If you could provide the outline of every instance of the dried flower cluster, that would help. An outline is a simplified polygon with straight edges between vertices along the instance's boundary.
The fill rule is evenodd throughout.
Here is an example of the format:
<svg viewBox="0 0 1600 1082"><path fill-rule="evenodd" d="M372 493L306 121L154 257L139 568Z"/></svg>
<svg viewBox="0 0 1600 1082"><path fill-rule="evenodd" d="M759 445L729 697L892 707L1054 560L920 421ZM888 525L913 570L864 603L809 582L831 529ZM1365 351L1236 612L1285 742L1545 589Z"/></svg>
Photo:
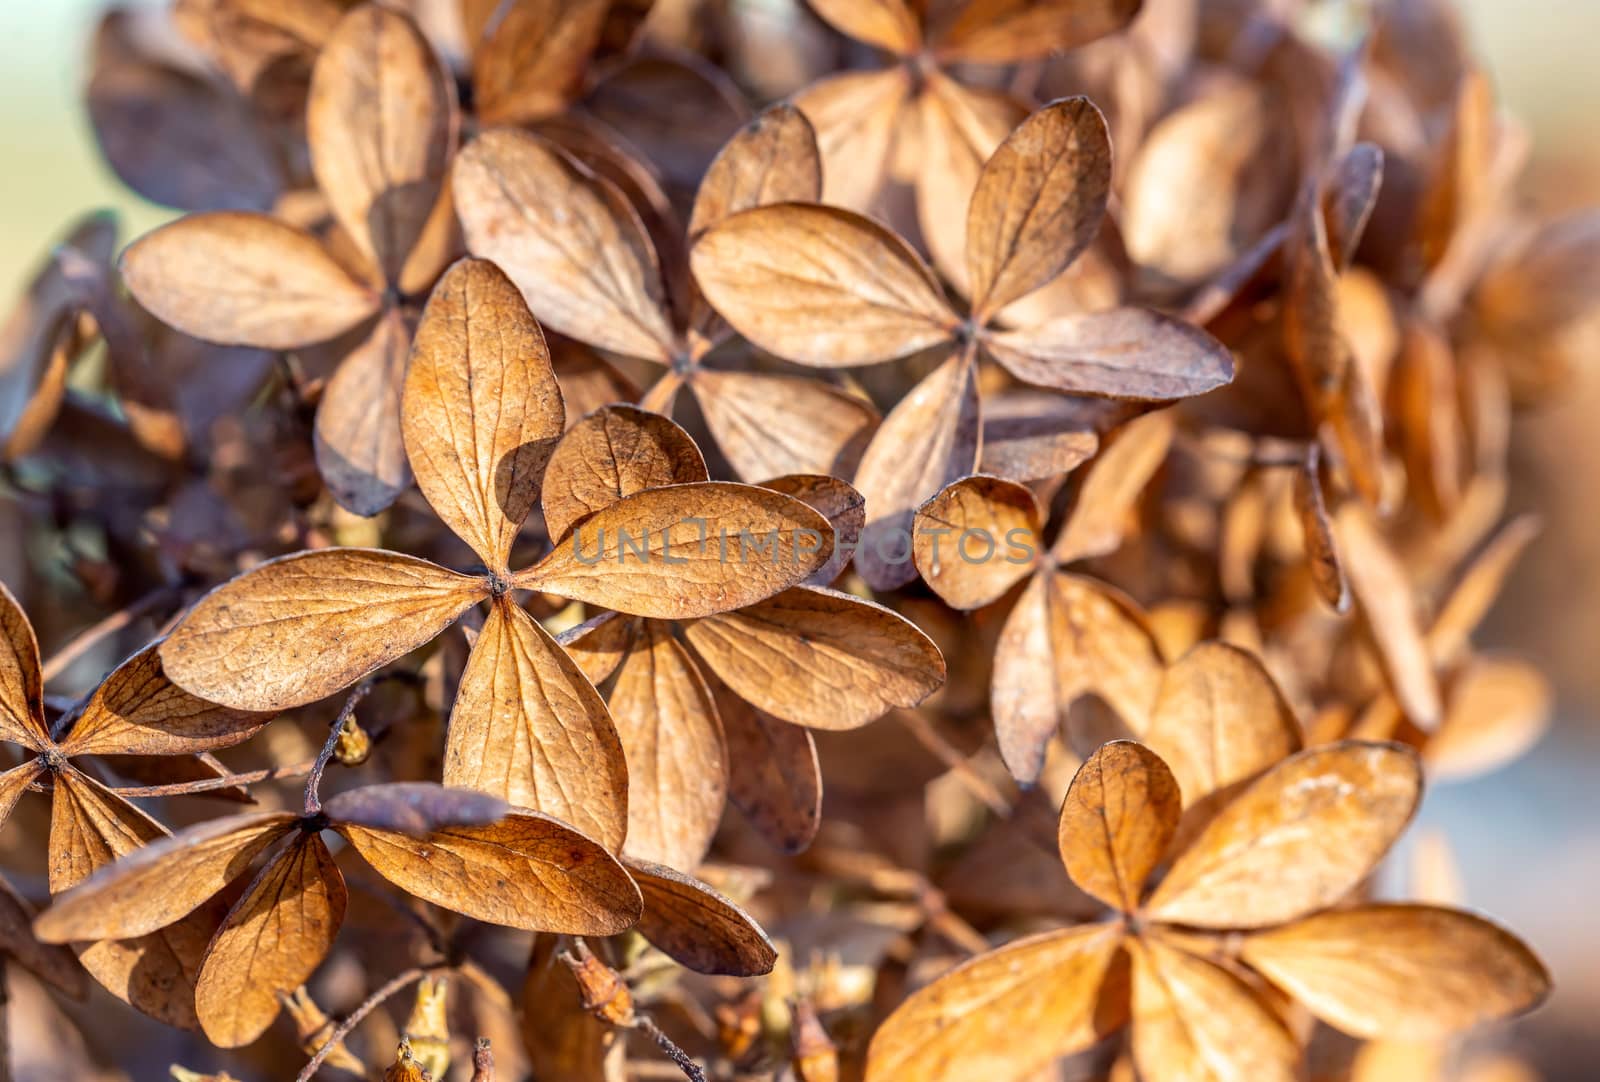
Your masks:
<svg viewBox="0 0 1600 1082"><path fill-rule="evenodd" d="M1527 140L1497 105L1446 0L1353 4L1341 31L1296 0L176 0L169 11L111 11L97 29L87 103L104 157L130 188L183 214L124 247L109 218L85 218L51 254L0 336L0 432L9 588L0 590L0 815L9 817L0 950L69 999L104 994L197 1038L178 1080L318 1078L948 1082L1100 1078L1125 1082L1428 1082L1461 1033L1533 1009L1550 991L1545 967L1513 933L1462 909L1439 871L1411 876L1419 902L1386 901L1373 880L1431 782L1499 767L1545 726L1550 691L1530 664L1473 649L1473 635L1538 526L1505 517L1513 410L1561 387L1600 326L1600 216L1531 221L1516 198ZM75 1077L150 1069L132 1037L91 1059L70 1039L51 1050ZM108 1033L141 1032L120 1008L96 1016Z"/></svg>

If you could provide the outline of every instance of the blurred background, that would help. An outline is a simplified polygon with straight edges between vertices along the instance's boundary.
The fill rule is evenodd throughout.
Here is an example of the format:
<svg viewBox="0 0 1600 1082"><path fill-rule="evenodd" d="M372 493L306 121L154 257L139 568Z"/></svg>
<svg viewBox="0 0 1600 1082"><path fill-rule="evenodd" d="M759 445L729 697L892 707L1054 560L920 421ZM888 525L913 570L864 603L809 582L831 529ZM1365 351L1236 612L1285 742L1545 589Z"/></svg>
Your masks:
<svg viewBox="0 0 1600 1082"><path fill-rule="evenodd" d="M1600 522L1591 501L1600 491L1600 443L1593 418L1600 415L1600 362L1558 401L1519 419L1513 511L1533 510L1544 516L1546 531L1524 561L1484 636L1484 646L1510 646L1537 659L1554 679L1560 696L1556 722L1540 746L1516 765L1483 781L1436 788L1430 795L1421 822L1447 835L1459 854L1468 903L1508 923L1536 945L1555 972L1558 992L1548 1008L1521 1024L1513 1043L1552 1080L1594 1079L1600 1050L1600 928L1593 899L1600 888L1600 540ZM0 4L0 239L0 296L10 300L66 222L88 207L112 207L122 216L124 239L140 234L168 215L121 188L97 156L80 100L87 41L101 0L3 0ZM1600 34L1600 1L1576 0L1516 4L1503 0L1461 0L1480 51L1507 104L1530 127L1536 147L1525 193L1532 204L1551 211L1600 201L1600 68L1594 42Z"/></svg>

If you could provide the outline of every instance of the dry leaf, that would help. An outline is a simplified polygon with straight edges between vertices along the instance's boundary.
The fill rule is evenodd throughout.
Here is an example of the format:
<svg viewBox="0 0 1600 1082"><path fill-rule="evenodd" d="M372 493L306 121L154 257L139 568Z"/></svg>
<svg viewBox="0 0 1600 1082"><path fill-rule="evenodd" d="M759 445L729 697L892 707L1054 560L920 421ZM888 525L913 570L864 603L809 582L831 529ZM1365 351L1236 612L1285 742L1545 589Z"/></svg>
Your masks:
<svg viewBox="0 0 1600 1082"><path fill-rule="evenodd" d="M388 507L413 480L402 435L402 395L411 336L404 313L392 308L377 321L368 337L345 357L325 389L315 420L314 445L318 469L335 500L357 515L371 516Z"/></svg>
<svg viewBox="0 0 1600 1082"><path fill-rule="evenodd" d="M1006 63L1041 57L1052 52L1076 48L1124 28L1140 11L1144 0L974 0L966 5L937 43L938 50L956 60L980 63Z"/></svg>
<svg viewBox="0 0 1600 1082"><path fill-rule="evenodd" d="M644 489L710 480L702 455L688 434L666 417L625 405L605 406L575 423L556 447L547 466L541 498L547 532L556 540L565 537L576 522Z"/></svg>
<svg viewBox="0 0 1600 1082"><path fill-rule="evenodd" d="M964 610L976 609L996 601L1035 567L1041 554L1043 522L1035 496L1027 487L1000 478L980 475L961 479L918 508L914 521L914 560L922 577L947 605Z"/></svg>
<svg viewBox="0 0 1600 1082"><path fill-rule="evenodd" d="M1160 757L1140 744L1118 740L1104 745L1081 766L1066 794L1057 830L1062 858L1073 881L1085 891L1114 908L1129 914L1138 908L1143 884L1163 857L1176 834L1183 804L1176 779Z"/></svg>
<svg viewBox="0 0 1600 1082"><path fill-rule="evenodd" d="M1062 317L1040 325L985 335L985 348L1002 366L1024 382L1062 392L1156 401L1197 396L1225 385L1233 378L1233 360L1228 351L1203 331L1185 321L1147 309L1119 308L1108 311Z"/></svg>
<svg viewBox="0 0 1600 1082"><path fill-rule="evenodd" d="M731 215L750 208L783 202L819 202L822 195L822 168L814 131L803 113L793 105L779 104L764 111L726 144L700 180L688 226L687 235L693 239Z"/></svg>
<svg viewBox="0 0 1600 1082"><path fill-rule="evenodd" d="M671 868L631 859L626 865L644 896L644 913L637 930L656 947L695 972L746 977L770 973L777 959L777 950L757 923L740 907L705 884Z"/></svg>
<svg viewBox="0 0 1600 1082"><path fill-rule="evenodd" d="M690 384L710 432L739 477L756 483L787 474L824 473L852 473L880 418L869 402L818 380L791 376L701 368L695 371Z"/></svg>
<svg viewBox="0 0 1600 1082"><path fill-rule="evenodd" d="M807 729L762 714L743 700L712 682L728 755L729 768L728 797L765 841L783 853L798 853L808 847L820 828L822 807L822 779L814 740Z"/></svg>
<svg viewBox="0 0 1600 1082"><path fill-rule="evenodd" d="M1175 429L1175 417L1166 410L1144 416L1125 426L1095 459L1078 494L1070 516L1052 548L1052 557L1061 564L1108 554L1120 546L1135 504L1168 455Z"/></svg>

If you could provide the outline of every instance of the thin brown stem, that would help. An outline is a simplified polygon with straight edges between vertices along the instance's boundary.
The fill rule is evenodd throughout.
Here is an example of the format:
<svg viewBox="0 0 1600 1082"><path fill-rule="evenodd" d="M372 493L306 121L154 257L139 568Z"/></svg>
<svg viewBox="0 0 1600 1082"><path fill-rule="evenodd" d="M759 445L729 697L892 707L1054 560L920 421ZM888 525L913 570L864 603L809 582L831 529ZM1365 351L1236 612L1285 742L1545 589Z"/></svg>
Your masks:
<svg viewBox="0 0 1600 1082"><path fill-rule="evenodd" d="M640 1013L636 1020L636 1027L649 1036L676 1065L691 1082L707 1082L707 1077L703 1068L682 1049L647 1016Z"/></svg>
<svg viewBox="0 0 1600 1082"><path fill-rule="evenodd" d="M370 996L333 1029L329 1036L296 1078L296 1082L309 1082L334 1049L341 1044L366 1016L396 994L430 974L449 967L416 967L405 971L390 980Z"/></svg>
<svg viewBox="0 0 1600 1082"><path fill-rule="evenodd" d="M48 683L105 638L129 626L139 619L179 596L179 588L168 585L156 589L79 633L46 661L41 666L42 681Z"/></svg>
<svg viewBox="0 0 1600 1082"><path fill-rule="evenodd" d="M286 766L262 769L189 782L150 786L116 787L109 791L126 798L146 798L189 795L257 784L262 782L304 776L312 770L315 764L314 760Z"/></svg>
<svg viewBox="0 0 1600 1082"><path fill-rule="evenodd" d="M973 769L966 757L943 736L926 717L914 710L903 710L894 714L919 742L949 768L960 783L975 797L998 816L1008 818L1012 813L1012 804L1001 791Z"/></svg>
<svg viewBox="0 0 1600 1082"><path fill-rule="evenodd" d="M329 734L310 771L305 791L304 812L308 817L321 812L320 787L323 774L336 749L346 725L353 716L358 705L374 690L382 678L369 678L357 684L347 697L343 706L331 726Z"/></svg>

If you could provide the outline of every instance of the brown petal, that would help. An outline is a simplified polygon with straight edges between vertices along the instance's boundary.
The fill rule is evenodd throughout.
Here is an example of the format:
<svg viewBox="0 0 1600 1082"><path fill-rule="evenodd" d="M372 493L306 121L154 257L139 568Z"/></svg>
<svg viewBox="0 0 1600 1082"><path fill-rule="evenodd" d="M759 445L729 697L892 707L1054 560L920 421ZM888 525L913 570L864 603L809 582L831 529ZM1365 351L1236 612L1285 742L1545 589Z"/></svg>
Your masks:
<svg viewBox="0 0 1600 1082"><path fill-rule="evenodd" d="M1176 779L1161 758L1148 748L1130 741L1115 741L1101 746L1079 769L1066 794L1058 825L1058 842L1062 858L1075 884L1114 909L1132 913L1137 907L1147 878L1164 857L1176 834L1183 805Z"/></svg>
<svg viewBox="0 0 1600 1082"><path fill-rule="evenodd" d="M974 472L981 433L981 408L975 368L969 355L954 355L917 384L886 417L864 454L855 481L866 501L867 521L856 555L857 570L872 588L885 591L906 584L916 577L912 533L915 509L951 483Z"/></svg>
<svg viewBox="0 0 1600 1082"><path fill-rule="evenodd" d="M578 521L638 492L668 485L710 480L703 458L690 436L667 417L622 404L602 407L575 423L554 449L545 473L541 499L547 532L552 539L562 539Z"/></svg>
<svg viewBox="0 0 1600 1082"><path fill-rule="evenodd" d="M1043 573L1036 575L1005 622L995 654L991 707L1002 758L1016 779L1028 785L1038 779L1048 744L1075 701L1092 693L1115 712L1127 729L1138 733L1145 728L1161 670L1160 652L1133 603L1112 589L1092 580L1071 575Z"/></svg>
<svg viewBox="0 0 1600 1082"><path fill-rule="evenodd" d="M4 584L0 582L0 737L38 750L50 745L49 735L44 723L43 700L43 685L38 644L31 624L16 598Z"/></svg>
<svg viewBox="0 0 1600 1082"><path fill-rule="evenodd" d="M909 707L919 704L943 684L946 666L935 644L914 625L887 608L822 587L800 586L761 603L694 622L685 628L686 637L714 673L744 700L787 722L828 730L845 730L866 724L896 706Z"/></svg>
<svg viewBox="0 0 1600 1082"><path fill-rule="evenodd" d="M1549 682L1537 666L1515 658L1484 655L1472 657L1450 681L1447 708L1439 728L1424 744L1424 755L1431 777L1441 780L1471 777L1503 767L1530 749L1545 734L1551 720L1553 695Z"/></svg>
<svg viewBox="0 0 1600 1082"><path fill-rule="evenodd" d="M1024 1078L1060 1057L1088 1048L1122 1023L1113 1004L1102 1001L1102 985L1123 938L1119 927L1102 924L1047 932L1020 939L960 965L906 999L877 1031L868 1050L867 1080L874 1082L916 1079L920 1082L962 1082L966 1080Z"/></svg>
<svg viewBox="0 0 1600 1082"><path fill-rule="evenodd" d="M1041 391L1020 391L985 396L980 471L1019 482L1053 479L1071 471L1094 456L1101 444L1095 426L1096 412L1108 408L1121 408L1099 400L1078 399Z"/></svg>
<svg viewBox="0 0 1600 1082"><path fill-rule="evenodd" d="M833 553L827 563L804 582L809 585L827 586L833 583L851 559L865 523L864 498L851 484L829 475L800 474L769 478L761 486L784 493L802 501L825 517L833 528L835 541Z"/></svg>
<svg viewBox="0 0 1600 1082"><path fill-rule="evenodd" d="M1353 592L1394 693L1409 719L1429 731L1437 726L1442 710L1436 676L1420 626L1415 595L1402 565L1379 530L1368 509L1356 502L1347 503L1335 515L1335 530Z"/></svg>
<svg viewBox="0 0 1600 1082"><path fill-rule="evenodd" d="M0 825L5 824L21 797L35 781L46 767L38 758L30 758L25 761L0 773Z"/></svg>
<svg viewBox="0 0 1600 1082"><path fill-rule="evenodd" d="M625 1082L624 1060L627 1051L618 1031L583 1007L584 995L571 969L560 960L560 954L571 950L571 941L554 935L536 936L522 989L522 1037L535 1078L559 1079L563 1082Z"/></svg>
<svg viewBox="0 0 1600 1082"><path fill-rule="evenodd" d="M840 73L821 79L795 96L793 102L813 124L823 162L823 202L860 210L868 209L883 185L890 154L911 88L906 70L896 67L880 71Z"/></svg>
<svg viewBox="0 0 1600 1082"><path fill-rule="evenodd" d="M1524 515L1507 524L1474 559L1444 600L1426 634L1428 651L1435 664L1441 666L1453 664L1469 648L1471 635L1482 622L1498 599L1513 568L1542 530L1536 516Z"/></svg>
<svg viewBox="0 0 1600 1082"><path fill-rule="evenodd" d="M1023 485L989 476L972 476L950 485L918 509L914 521L914 558L921 576L946 604L961 610L977 609L998 599L1037 566L1041 543L1042 519L1034 494Z"/></svg>
<svg viewBox="0 0 1600 1082"><path fill-rule="evenodd" d="M767 373L722 371L701 368L694 373L690 385L716 443L740 477L753 482L788 474L852 472L880 417L871 403L819 380Z"/></svg>
<svg viewBox="0 0 1600 1082"><path fill-rule="evenodd" d="M1065 316L1037 326L990 334L983 339L988 352L1019 380L1062 392L1144 400L1167 400L1203 394L1232 381L1234 368L1231 352L1205 332L1180 319L1146 309L1120 308L1102 312Z"/></svg>
<svg viewBox="0 0 1600 1082"><path fill-rule="evenodd" d="M740 907L704 883L671 868L632 859L625 863L644 896L644 913L636 930L656 947L695 972L745 977L770 973L778 957L774 945L753 918Z"/></svg>
<svg viewBox="0 0 1600 1082"><path fill-rule="evenodd" d="M1421 773L1415 754L1399 745L1346 742L1313 748L1289 758L1256 781L1213 818L1198 838L1179 856L1145 908L1152 919L1211 928L1254 928L1289 921L1337 902L1367 876L1410 821L1421 794Z"/></svg>
<svg viewBox="0 0 1600 1082"><path fill-rule="evenodd" d="M218 930L205 957L195 989L197 1014L207 1039L220 1048L236 1048L253 1042L266 1031L280 1011L279 993L289 993L306 981L327 955L345 915L348 898L344 878L318 834L306 832L264 866Z"/></svg>
<svg viewBox="0 0 1600 1082"><path fill-rule="evenodd" d="M435 287L418 326L405 383L401 422L406 450L421 491L448 526L465 540L493 572L505 572L513 541L537 498L541 472L564 425L564 406L540 329L513 283L492 263L468 259L455 263Z"/></svg>
<svg viewBox="0 0 1600 1082"><path fill-rule="evenodd" d="M479 791L447 787L425 782L395 782L367 786L339 793L326 802L323 809L333 821L419 836L450 826L478 826L498 822L510 811L504 801Z"/></svg>
<svg viewBox="0 0 1600 1082"><path fill-rule="evenodd" d="M194 1028L197 1024L193 1003L193 987L208 943L223 914L223 907L213 899L182 919L144 937L74 945L82 965L109 992L151 1017L180 1028ZM69 890L103 867L166 835L165 829L138 809L71 769L56 773L50 837L50 887L53 894Z"/></svg>
<svg viewBox="0 0 1600 1082"><path fill-rule="evenodd" d="M620 848L627 825L629 785L623 750L605 703L578 666L538 623L508 597L497 598L469 657L451 713L443 778L446 785L470 787L566 821L613 850Z"/></svg>
<svg viewBox="0 0 1600 1082"><path fill-rule="evenodd" d="M312 170L335 218L390 284L398 284L404 262L419 239L439 197L456 139L454 85L417 26L405 15L380 5L366 4L354 9L338 23L319 54L311 75L306 125Z"/></svg>
<svg viewBox="0 0 1600 1082"><path fill-rule="evenodd" d="M561 112L579 92L579 82L603 31L610 0L525 0L510 6L473 57L473 84L477 106L486 124L535 120Z"/></svg>
<svg viewBox="0 0 1600 1082"><path fill-rule="evenodd" d="M1175 431L1175 418L1169 410L1145 415L1124 427L1098 454L1084 480L1066 524L1051 551L1057 562L1063 564L1113 553L1120 546L1137 501L1167 456Z"/></svg>
<svg viewBox="0 0 1600 1082"><path fill-rule="evenodd" d="M1293 499L1302 530L1308 565L1313 582L1323 600L1338 613L1348 612L1351 602L1349 582L1338 550L1332 521L1324 500L1320 468L1320 452L1316 443L1309 445L1307 457L1295 470L1293 476Z"/></svg>
<svg viewBox="0 0 1600 1082"><path fill-rule="evenodd" d="M729 798L760 836L779 851L792 854L804 851L815 837L821 822L822 779L814 740L807 729L767 716L711 680L727 747L729 767Z"/></svg>
<svg viewBox="0 0 1600 1082"><path fill-rule="evenodd" d="M597 687L610 677L625 658L642 623L641 619L612 612L604 612L557 635L556 640L593 684Z"/></svg>
<svg viewBox="0 0 1600 1082"><path fill-rule="evenodd" d="M284 811L229 816L204 822L167 838L158 835L113 864L108 864L66 893L59 893L35 922L35 931L44 941L61 943L77 940L128 939L152 933L188 915L246 871L254 859L291 830L296 817Z"/></svg>
<svg viewBox="0 0 1600 1082"><path fill-rule="evenodd" d="M1253 991L1236 977L1221 968L1147 936L1135 942L1130 951L1133 958L1132 1049L1141 1078L1203 1082L1297 1082L1301 1053L1290 1033Z"/></svg>
<svg viewBox="0 0 1600 1082"><path fill-rule="evenodd" d="M639 892L623 868L601 845L554 819L532 812L514 812L499 823L485 826L446 828L420 839L403 834L354 825L336 824L336 828L383 877L415 896L477 920L527 930L554 931L578 935L611 935L635 924L643 908Z"/></svg>
<svg viewBox="0 0 1600 1082"><path fill-rule="evenodd" d="M995 313L1051 281L1071 264L1092 241L1105 214L1111 184L1111 148L1104 116L1087 98L1077 97L1054 102L1032 114L1007 137L982 168L968 209L966 254L974 321L983 324Z"/></svg>
<svg viewBox="0 0 1600 1082"><path fill-rule="evenodd" d="M831 529L824 518L799 501L769 490L722 481L669 486L634 494L584 520L542 562L515 576L515 584L625 613L661 619L690 619L753 604L808 578L831 556Z"/></svg>
<svg viewBox="0 0 1600 1082"><path fill-rule="evenodd" d="M1203 797L1254 776L1301 749L1301 730L1294 713L1257 655L1222 642L1203 642L1189 651L1164 674L1144 741L1168 763L1181 788L1185 806L1192 806Z"/></svg>
<svg viewBox="0 0 1600 1082"><path fill-rule="evenodd" d="M904 356L947 340L958 322L944 301L935 278L913 249L891 231L867 218L842 209L812 204L786 203L750 209L731 216L701 235L690 253L694 274L708 301L745 339L789 361L820 367L845 367L876 363Z"/></svg>
<svg viewBox="0 0 1600 1082"><path fill-rule="evenodd" d="M34 912L28 902L18 894L4 878L0 878L0 942L9 960L20 964L65 995L80 1001L87 996L88 986L84 971L71 953L59 946L48 946L36 939L32 930Z"/></svg>
<svg viewBox="0 0 1600 1082"><path fill-rule="evenodd" d="M692 239L731 215L753 207L782 202L819 202L822 194L822 167L814 130L804 114L793 105L781 103L765 110L729 141L708 168L697 190L687 232Z"/></svg>
<svg viewBox="0 0 1600 1082"><path fill-rule="evenodd" d="M414 558L377 550L329 548L296 554L267 562L215 589L193 607L159 649L168 677L189 692L236 709L281 710L315 701L340 690L434 638L487 592L483 583Z"/></svg>
<svg viewBox="0 0 1600 1082"><path fill-rule="evenodd" d="M175 685L166 675L159 654L159 642L140 651L117 668L96 689L60 747L67 757L90 754L158 755L180 755L232 746L250 738L274 716L232 709L199 699Z"/></svg>
<svg viewBox="0 0 1600 1082"><path fill-rule="evenodd" d="M1006 63L1042 57L1053 52L1072 49L1122 29L1140 12L1143 0L975 0L962 8L959 16L937 43L939 53L953 60L980 63Z"/></svg>
<svg viewBox="0 0 1600 1082"><path fill-rule="evenodd" d="M904 0L809 0L811 8L835 29L848 36L900 55L915 53L922 42L918 17Z"/></svg>
<svg viewBox="0 0 1600 1082"><path fill-rule="evenodd" d="M355 514L368 517L386 509L413 480L401 431L402 396L412 337L403 312L392 308L375 324L369 336L343 359L326 387L315 418L314 447L319 471L335 500Z"/></svg>
<svg viewBox="0 0 1600 1082"><path fill-rule="evenodd" d="M270 349L294 349L329 340L363 322L380 308L380 297L338 265L312 235L265 215L236 212L192 214L141 237L123 252L119 264L124 281L139 303L164 322L188 334L220 344L257 346Z"/></svg>
<svg viewBox="0 0 1600 1082"><path fill-rule="evenodd" d="M665 362L675 350L655 251L635 212L617 189L541 139L520 131L500 129L483 133L458 154L453 174L455 198L470 252L497 263L521 289L532 312L544 325L596 346L627 355Z"/></svg>
<svg viewBox="0 0 1600 1082"><path fill-rule="evenodd" d="M1476 1026L1513 1017L1537 1006L1550 992L1550 976L1534 953L1511 933L1486 920L1458 910L1420 905L1371 905L1321 914L1245 939L1241 957L1321 1018L1344 1032L1369 1039L1438 1042Z"/></svg>
<svg viewBox="0 0 1600 1082"><path fill-rule="evenodd" d="M631 857L689 870L697 867L706 854L722 816L726 797L727 753L714 701L691 656L664 625L649 622L621 669L609 701L627 759L627 775L635 798L629 801L625 852Z"/></svg>

